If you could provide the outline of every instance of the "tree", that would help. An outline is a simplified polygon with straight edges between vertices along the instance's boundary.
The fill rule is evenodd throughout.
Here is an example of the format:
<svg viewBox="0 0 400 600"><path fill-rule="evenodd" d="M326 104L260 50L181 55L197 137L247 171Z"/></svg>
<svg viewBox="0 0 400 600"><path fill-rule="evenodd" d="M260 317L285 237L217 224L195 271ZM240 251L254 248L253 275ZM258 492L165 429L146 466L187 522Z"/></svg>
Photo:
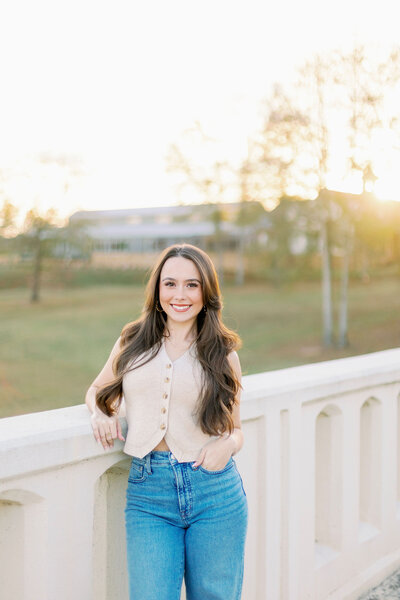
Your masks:
<svg viewBox="0 0 400 600"><path fill-rule="evenodd" d="M259 201L252 198L251 180L252 174L251 166L248 158L243 161L238 171L240 196L240 206L235 218L234 222L239 232L237 249L238 253L236 266L235 283L239 286L243 285L245 281L245 267L244 263L245 255L245 249L257 229L265 227L265 210L263 206Z"/></svg>
<svg viewBox="0 0 400 600"><path fill-rule="evenodd" d="M40 293L41 276L44 257L49 255L51 246L54 242L54 234L56 229L55 218L55 210L48 211L46 215L42 216L34 209L31 209L26 215L24 223L24 231L19 237L20 246L23 251L32 255L33 261L33 272L31 294L31 302L38 302Z"/></svg>
<svg viewBox="0 0 400 600"><path fill-rule="evenodd" d="M53 207L46 212L39 210L36 206L27 212L22 228L16 225L16 209L7 198L4 203L0 216L0 235L12 235L16 238L13 243L23 252L28 253L33 259L33 268L31 302L39 302L41 277L44 258L54 256L56 252L63 257L68 250L85 248L88 238L83 232L81 225L70 225L64 228L65 220L58 216L57 212ZM47 180L50 172L53 177L55 168L57 171L57 179L58 193L60 189L64 195L68 192L73 180L83 174L81 160L77 156L61 154L57 155L43 153L23 167L22 173L25 177L35 179L39 174L39 180ZM13 177L20 176L20 171L16 175L11 168L8 172L0 170L1 195L5 195L6 184L12 181ZM40 202L42 191L40 187L32 192Z"/></svg>
<svg viewBox="0 0 400 600"><path fill-rule="evenodd" d="M311 215L311 227L318 226L320 233L320 245L322 260L322 305L323 343L327 346L332 345L333 319L329 225L331 210L329 202L321 192L326 186L330 145L328 122L329 103L328 98L331 85L330 61L317 55L301 68L298 81L292 93L284 92L280 86L275 86L271 98L267 104L267 114L256 140L256 160L252 162L264 188L275 195L277 199L295 196L316 197L315 205ZM285 221L280 221L281 227Z"/></svg>
<svg viewBox="0 0 400 600"><path fill-rule="evenodd" d="M16 232L16 218L18 213L18 209L8 200L4 200L3 204L0 210L0 237L4 238L8 238L13 236Z"/></svg>
<svg viewBox="0 0 400 600"><path fill-rule="evenodd" d="M4 189L4 183L7 177L6 172L2 169L0 169L0 197L3 197L3 203L0 209L0 238L6 239L12 237L16 232L16 218L18 214L18 209L12 204L7 195Z"/></svg>
<svg viewBox="0 0 400 600"><path fill-rule="evenodd" d="M11 253L14 246L14 238L16 231L16 218L18 213L18 209L13 204L7 200L4 200L3 204L0 210L0 252L3 251L7 253Z"/></svg>
<svg viewBox="0 0 400 600"><path fill-rule="evenodd" d="M363 197L367 196L376 178L372 146L375 133L384 129L395 129L397 122L387 109L389 92L398 81L400 71L399 52L396 48L383 60L375 64L367 59L364 49L357 47L350 53L341 55L333 53L324 57L316 55L300 69L298 82L291 91L283 93L279 87L274 88L269 104L267 116L257 138L259 151L254 170L266 192L274 190L277 199L287 196L299 195L306 198L314 197L313 210L309 210L309 225L311 230L319 229L321 261L323 341L325 346L333 345L332 246L339 248L342 256L342 269L341 274L342 288L339 309L339 345L347 344L347 288L350 254L357 245L353 239L360 231L354 224L354 213L347 211L343 223L339 226L339 207L327 189L327 181L334 149L332 138L340 135L342 144L347 136L349 162L348 171L358 172L363 186Z"/></svg>
<svg viewBox="0 0 400 600"><path fill-rule="evenodd" d="M390 94L400 80L400 47L395 47L381 60L369 53L364 45L358 44L350 52L339 54L336 69L335 81L340 90L339 98L346 117L348 146L348 168L350 172L354 172L359 174L363 192L372 192L377 177L374 171L372 149L377 134L383 130L389 131L393 126L394 120L393 112L387 101Z"/></svg>
<svg viewBox="0 0 400 600"><path fill-rule="evenodd" d="M330 223L332 216L332 207L328 197L324 193L326 186L330 148L330 139L328 123L330 105L328 101L329 92L332 88L331 69L331 62L317 54L312 60L307 62L301 70L301 87L307 91L308 105L306 110L310 116L309 138L311 143L311 165L313 165L314 175L318 195L316 200L315 211L320 227L320 236L322 301L323 344L330 347L333 343L333 312L332 289L331 245L330 232Z"/></svg>
<svg viewBox="0 0 400 600"><path fill-rule="evenodd" d="M26 253L33 259L33 268L30 300L33 303L39 302L40 298L41 278L43 267L43 262L45 258L54 257L61 259L65 257L70 258L71 249L75 248L79 251L84 251L87 247L89 239L85 232L83 223L74 223L63 227L58 223L60 222L55 209L49 209L46 213L42 215L35 209L31 209L26 215L24 223L24 230L18 237L19 246L22 252Z"/></svg>
<svg viewBox="0 0 400 600"><path fill-rule="evenodd" d="M200 124L196 122L193 127L185 132L180 144L175 143L170 146L167 156L167 171L179 176L180 180L178 186L180 193L189 189L189 193L194 194L205 204L209 204L211 209L208 216L215 228L211 240L215 248L216 256L216 268L221 284L224 280L223 263L225 234L223 228L223 224L225 220L225 214L223 208L223 200L227 199L228 193L234 184L235 172L227 161L219 158L215 148L215 140L205 134Z"/></svg>
<svg viewBox="0 0 400 600"><path fill-rule="evenodd" d="M383 61L372 60L363 45L357 45L349 53L339 55L336 82L341 89L341 102L347 115L348 146L348 171L359 173L362 184L361 204L368 204L369 193L373 191L377 176L374 171L372 150L376 134L384 129L390 129L392 120L386 104L386 100L391 88L398 83L400 75L400 49L395 47ZM343 255L342 262L341 291L339 310L338 346L343 347L348 344L347 329L347 298L349 259L355 245L354 234L361 243L363 235L359 217L347 210L341 230ZM362 243L364 278L367 278L367 257L366 246Z"/></svg>
<svg viewBox="0 0 400 600"><path fill-rule="evenodd" d="M309 141L309 116L299 108L293 98L279 85L275 85L269 98L264 103L264 118L259 131L254 135L249 147L249 154L246 167L246 185L247 195L254 200L260 200L270 209L274 208L281 197L289 197L293 195L307 195L309 188L306 182L307 165L303 163L305 146Z"/></svg>

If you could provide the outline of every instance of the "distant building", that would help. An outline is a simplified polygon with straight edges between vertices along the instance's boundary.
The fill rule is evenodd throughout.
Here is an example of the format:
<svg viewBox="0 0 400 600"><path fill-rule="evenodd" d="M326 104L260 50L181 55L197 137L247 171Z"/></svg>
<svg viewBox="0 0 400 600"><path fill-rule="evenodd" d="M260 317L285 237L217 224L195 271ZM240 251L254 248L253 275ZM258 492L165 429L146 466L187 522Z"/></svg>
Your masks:
<svg viewBox="0 0 400 600"><path fill-rule="evenodd" d="M210 251L218 249L227 250L234 250L239 246L242 235L251 236L261 227L265 228L268 221L267 213L259 203L250 203L257 206L264 216L251 226L242 226L237 220L242 203L188 205L146 208L92 211L78 211L69 218L71 223L83 223L86 231L92 241L92 251L108 254L121 253L148 254L157 252L174 243L189 243Z"/></svg>

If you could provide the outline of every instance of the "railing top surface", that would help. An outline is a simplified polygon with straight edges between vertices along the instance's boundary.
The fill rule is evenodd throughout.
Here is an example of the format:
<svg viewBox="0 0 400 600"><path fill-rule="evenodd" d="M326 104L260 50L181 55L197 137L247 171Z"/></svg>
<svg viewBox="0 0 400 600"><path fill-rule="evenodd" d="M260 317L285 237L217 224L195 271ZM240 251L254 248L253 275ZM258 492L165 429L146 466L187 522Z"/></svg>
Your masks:
<svg viewBox="0 0 400 600"><path fill-rule="evenodd" d="M243 404L253 399L272 399L294 390L314 389L319 386L329 386L343 384L347 384L352 387L363 387L363 380L367 380L368 386L381 382L382 378L388 383L392 381L400 381L400 347L379 352L320 362L243 376L243 391L242 400ZM88 412L85 404L20 415L0 419L0 445L7 440L27 437L52 432L56 435L59 431L64 431L73 428L76 434L76 428L82 428L81 433L87 432L89 426Z"/></svg>
<svg viewBox="0 0 400 600"><path fill-rule="evenodd" d="M373 386L400 381L400 347L379 352L249 375L243 377L242 420L254 417L253 405L263 402L268 406L276 402L286 403L290 401L303 402ZM0 419L0 480L24 472L49 468L98 456L105 452L94 440L91 428L88 410L85 404L80 405ZM124 443L116 439L113 452L121 452ZM123 432L126 432L126 421L122 419Z"/></svg>
<svg viewBox="0 0 400 600"><path fill-rule="evenodd" d="M330 388L334 388L335 393L343 392L400 380L400 347L367 354L320 362L245 376L245 389L244 397L247 401L261 396L270 398L289 393L294 390L298 392L307 390L320 394L326 393Z"/></svg>

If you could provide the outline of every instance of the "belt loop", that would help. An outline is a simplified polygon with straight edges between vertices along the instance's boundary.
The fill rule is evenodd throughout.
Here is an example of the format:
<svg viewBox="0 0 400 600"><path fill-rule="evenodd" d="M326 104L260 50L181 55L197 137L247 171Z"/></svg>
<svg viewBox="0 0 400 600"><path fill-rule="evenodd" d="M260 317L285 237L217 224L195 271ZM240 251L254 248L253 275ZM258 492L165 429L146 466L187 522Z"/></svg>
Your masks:
<svg viewBox="0 0 400 600"><path fill-rule="evenodd" d="M145 463L146 471L150 474L152 473L150 461L151 461L151 452L149 452L145 457Z"/></svg>

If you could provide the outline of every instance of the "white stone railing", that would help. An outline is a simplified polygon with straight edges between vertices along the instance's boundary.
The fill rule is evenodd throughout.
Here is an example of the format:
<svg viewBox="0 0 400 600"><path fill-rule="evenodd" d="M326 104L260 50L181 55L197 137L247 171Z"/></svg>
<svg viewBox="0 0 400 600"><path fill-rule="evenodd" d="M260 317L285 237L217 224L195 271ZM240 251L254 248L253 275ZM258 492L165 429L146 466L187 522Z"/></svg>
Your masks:
<svg viewBox="0 0 400 600"><path fill-rule="evenodd" d="M400 348L372 354L259 374L245 377L241 412L245 439L243 448L235 458L243 479L249 505L249 525L246 552L243 600L343 600L353 598L400 565ZM122 442L117 441L112 451L104 451L93 439L86 405L0 419L0 597L9 600L128 600L123 514L129 457L122 452Z"/></svg>

